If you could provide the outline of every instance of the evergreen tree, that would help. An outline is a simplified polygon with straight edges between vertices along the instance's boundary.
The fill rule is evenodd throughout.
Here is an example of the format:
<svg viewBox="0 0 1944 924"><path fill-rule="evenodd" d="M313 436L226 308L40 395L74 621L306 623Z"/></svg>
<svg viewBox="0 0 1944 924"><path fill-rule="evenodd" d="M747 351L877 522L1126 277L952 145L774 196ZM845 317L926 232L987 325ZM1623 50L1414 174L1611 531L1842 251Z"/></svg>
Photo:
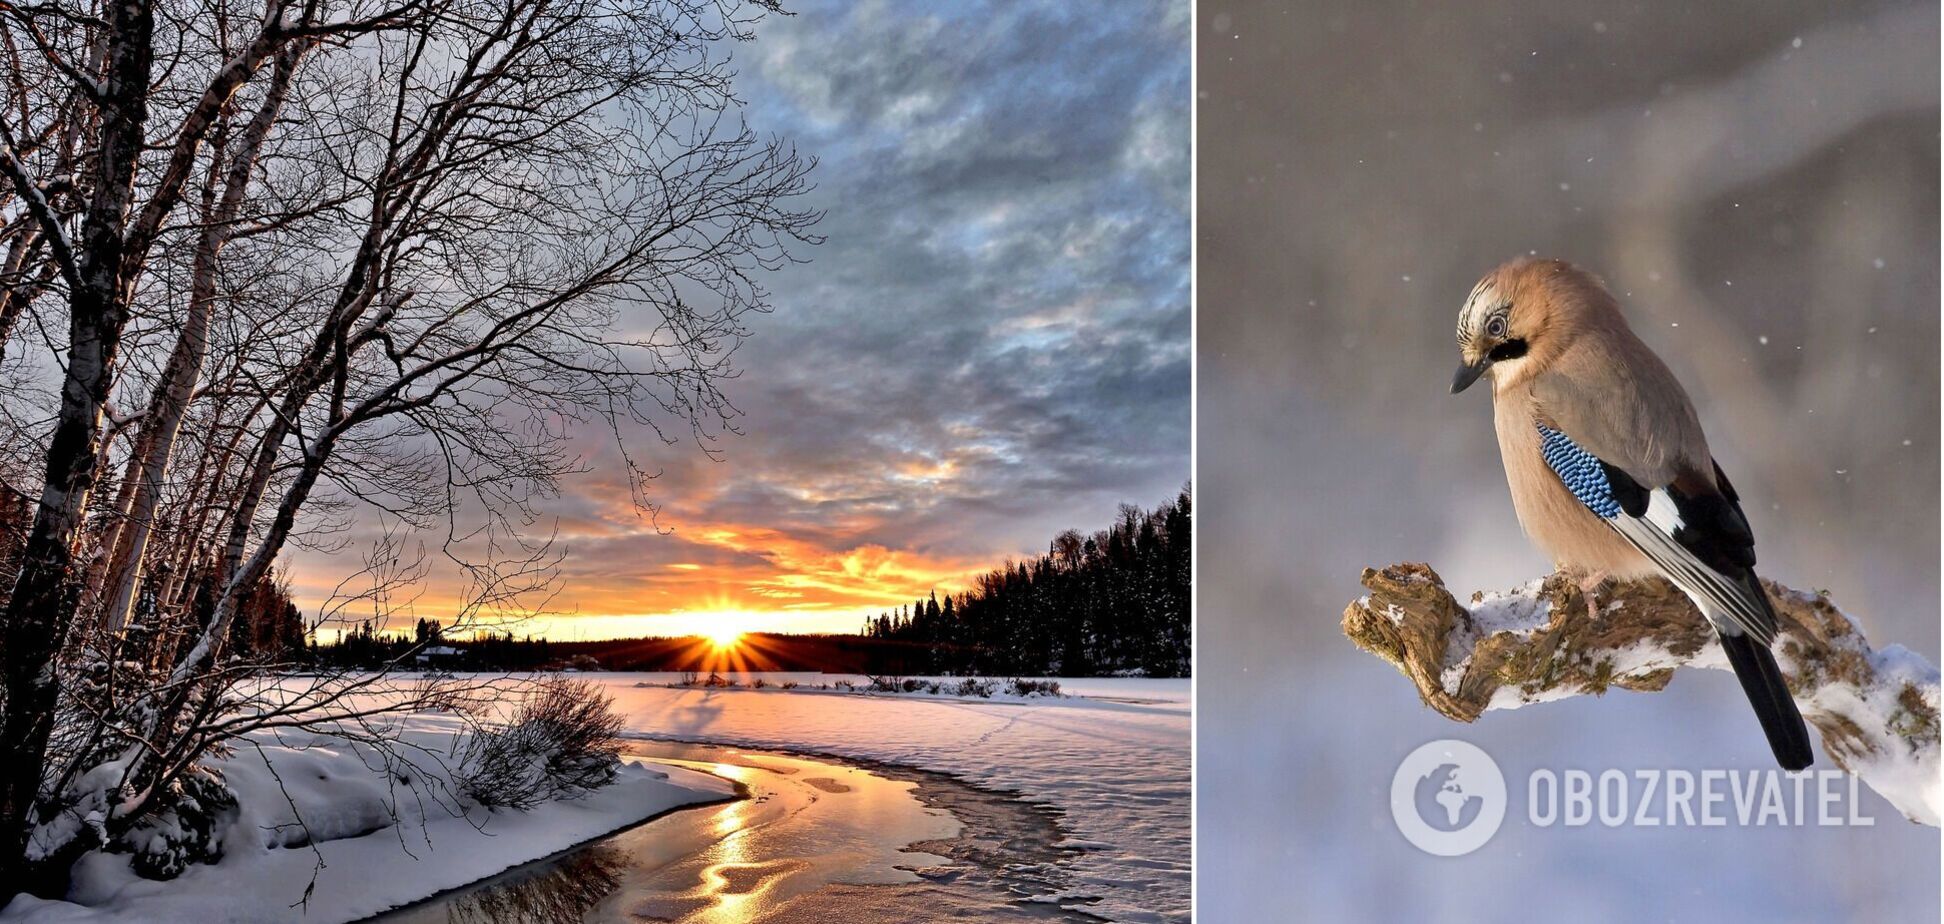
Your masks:
<svg viewBox="0 0 1944 924"><path fill-rule="evenodd" d="M1030 561L1009 562L974 579L971 589L940 602L936 593L865 623L865 636L912 643L923 652L923 668L938 673L1063 674L1069 676L1122 673L1168 676L1187 675L1191 664L1191 495L1186 486L1175 499L1151 511L1123 504L1112 526L1088 537L1070 529L1053 538L1046 554Z"/></svg>

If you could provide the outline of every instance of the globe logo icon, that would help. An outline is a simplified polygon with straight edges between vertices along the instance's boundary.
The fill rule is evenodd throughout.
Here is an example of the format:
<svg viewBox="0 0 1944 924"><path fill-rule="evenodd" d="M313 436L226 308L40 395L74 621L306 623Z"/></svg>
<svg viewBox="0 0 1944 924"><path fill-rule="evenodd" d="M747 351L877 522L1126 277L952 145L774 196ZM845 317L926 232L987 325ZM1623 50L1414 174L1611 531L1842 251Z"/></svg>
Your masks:
<svg viewBox="0 0 1944 924"><path fill-rule="evenodd" d="M1459 856L1474 851L1490 840L1504 820L1507 798L1503 774L1488 754L1470 743L1453 739L1443 739L1420 746L1401 762L1393 779L1391 797L1393 818L1406 839L1423 851L1440 856Z"/></svg>
<svg viewBox="0 0 1944 924"><path fill-rule="evenodd" d="M1467 794L1458 765L1445 762L1419 779L1415 791L1415 803L1420 819L1439 832L1454 832L1468 826L1476 820L1484 804L1483 797Z"/></svg>

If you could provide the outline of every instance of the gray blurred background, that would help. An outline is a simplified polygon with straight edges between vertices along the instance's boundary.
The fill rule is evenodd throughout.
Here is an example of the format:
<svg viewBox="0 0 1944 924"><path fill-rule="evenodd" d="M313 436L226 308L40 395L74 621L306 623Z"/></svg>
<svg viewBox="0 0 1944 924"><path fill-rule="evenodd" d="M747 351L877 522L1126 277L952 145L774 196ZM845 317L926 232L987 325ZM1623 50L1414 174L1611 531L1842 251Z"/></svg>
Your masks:
<svg viewBox="0 0 1944 924"><path fill-rule="evenodd" d="M1938 661L1939 8L1912 3L1201 2L1198 14L1199 637L1197 886L1202 919L1487 921L1539 914L1579 921L1937 920L1939 836L1866 793L1873 829L1530 829L1517 792L1505 829L1481 852L1447 861L1416 852L1394 829L1385 800L1396 762L1425 740L1461 736L1493 753L1516 790L1533 768L1769 768L1772 758L1730 674L1684 672L1660 695L1621 693L1491 714L1467 728L1430 713L1394 669L1352 648L1337 628L1362 566L1428 560L1456 592L1512 587L1549 570L1519 533L1498 461L1487 394L1448 395L1456 311L1476 278L1520 252L1567 258L1607 278L1639 331L1685 382L1754 522L1764 574L1799 588L1827 588L1879 646L1900 643Z"/></svg>

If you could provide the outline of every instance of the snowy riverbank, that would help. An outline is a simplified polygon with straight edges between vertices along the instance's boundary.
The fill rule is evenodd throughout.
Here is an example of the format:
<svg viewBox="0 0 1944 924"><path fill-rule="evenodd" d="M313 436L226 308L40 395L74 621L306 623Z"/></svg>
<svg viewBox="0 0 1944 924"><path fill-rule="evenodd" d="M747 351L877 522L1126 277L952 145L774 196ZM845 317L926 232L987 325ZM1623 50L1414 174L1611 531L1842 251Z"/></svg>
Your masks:
<svg viewBox="0 0 1944 924"><path fill-rule="evenodd" d="M449 771L433 758L422 763L428 777L411 786L394 777L371 754L335 739L307 736L264 737L217 765L238 797L239 811L223 835L224 858L212 865L193 865L173 881L152 881L135 876L125 855L91 853L76 864L68 902L21 896L0 913L0 921L15 922L254 924L283 921L319 924L353 921L461 886L677 808L733 797L734 784L704 773L624 763L615 782L577 799L548 802L529 811L466 809L434 796L450 787ZM447 716L413 716L407 736L433 755L450 746L453 723Z"/></svg>
<svg viewBox="0 0 1944 924"><path fill-rule="evenodd" d="M1056 811L1063 859L1045 872L1052 889L1030 897L1120 922L1175 922L1188 920L1190 877L1190 684L1189 680L1060 679L1062 695L971 699L910 694L818 694L803 687L783 692L784 682L831 683L835 676L770 674L760 691L745 674L739 688L674 688L680 674L580 674L612 696L626 736L720 743L883 762L950 775L987 790L1012 793ZM463 817L417 794L450 784L438 778L410 788L367 765L367 756L325 740L262 740L220 764L242 804L219 864L192 866L176 880L159 882L135 878L124 856L95 854L80 862L68 903L22 897L0 915L0 922L195 922L289 921L316 924L353 920L473 882L680 806L728 797L733 786L715 776L662 765L624 767L620 781L576 801L547 803L529 812L473 810ZM429 749L448 747L457 723L447 715L415 715L408 736ZM309 836L295 826L284 790L300 807ZM307 909L298 904L314 872L318 880Z"/></svg>

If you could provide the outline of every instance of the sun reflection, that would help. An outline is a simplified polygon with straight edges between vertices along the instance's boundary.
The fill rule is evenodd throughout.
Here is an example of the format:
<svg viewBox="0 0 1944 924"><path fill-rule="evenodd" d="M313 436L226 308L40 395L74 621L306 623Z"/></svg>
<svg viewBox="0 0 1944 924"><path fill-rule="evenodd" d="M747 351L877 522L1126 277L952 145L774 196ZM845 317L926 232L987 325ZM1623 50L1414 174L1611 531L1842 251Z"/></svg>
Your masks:
<svg viewBox="0 0 1944 924"><path fill-rule="evenodd" d="M716 824L716 831L718 835L728 835L740 830L745 823L742 801L738 801L728 805L718 813L718 818Z"/></svg>
<svg viewBox="0 0 1944 924"><path fill-rule="evenodd" d="M731 804L718 826L718 832L725 836L707 853L713 861L704 869L698 896L708 901L710 905L692 918L698 924L747 924L766 903L766 895L777 883L777 877L764 874L764 864L754 863L745 843L752 833L742 816L742 802Z"/></svg>

